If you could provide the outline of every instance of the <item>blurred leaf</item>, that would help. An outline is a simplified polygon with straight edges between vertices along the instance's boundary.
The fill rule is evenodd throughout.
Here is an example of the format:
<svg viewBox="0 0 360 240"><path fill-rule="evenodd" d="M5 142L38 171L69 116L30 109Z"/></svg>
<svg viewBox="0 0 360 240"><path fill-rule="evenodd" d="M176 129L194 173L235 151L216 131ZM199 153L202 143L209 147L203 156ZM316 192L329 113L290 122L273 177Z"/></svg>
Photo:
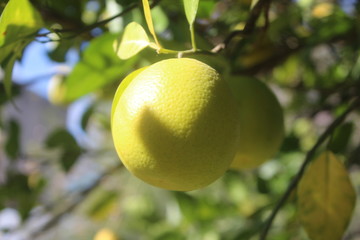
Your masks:
<svg viewBox="0 0 360 240"><path fill-rule="evenodd" d="M15 54L11 56L9 60L6 64L5 70L4 83L6 95L11 96L12 77L12 73L15 62L17 58L17 57Z"/></svg>
<svg viewBox="0 0 360 240"><path fill-rule="evenodd" d="M112 48L112 45L116 37L113 35L108 33L96 38L90 42L89 46L85 49L83 57L75 66L73 70L62 84L64 90L62 98L62 102L69 103L114 81L119 80L131 69L136 59L136 58L126 61L122 61L117 57Z"/></svg>
<svg viewBox="0 0 360 240"><path fill-rule="evenodd" d="M119 195L118 192L112 191L107 191L103 190L95 197L97 197L92 203L87 212L89 216L96 220L102 220L106 219L116 206L117 200Z"/></svg>
<svg viewBox="0 0 360 240"><path fill-rule="evenodd" d="M28 183L28 177L22 174L16 173L9 173L6 182L2 186L0 183L0 205L7 207L12 207L17 209L20 213L24 220L29 214L31 210L35 205L40 192L40 188L36 189L31 189Z"/></svg>
<svg viewBox="0 0 360 240"><path fill-rule="evenodd" d="M81 126L83 130L86 130L89 120L92 115L94 111L94 105L92 105L88 107L84 113L81 119Z"/></svg>
<svg viewBox="0 0 360 240"><path fill-rule="evenodd" d="M39 13L31 4L28 0L10 0L6 6L1 16L0 21L0 47L1 47L27 37L32 34L33 34L42 27L44 26L44 24Z"/></svg>
<svg viewBox="0 0 360 240"><path fill-rule="evenodd" d="M198 8L199 0L183 0L185 11L186 17L189 23L189 25L192 25L194 22Z"/></svg>
<svg viewBox="0 0 360 240"><path fill-rule="evenodd" d="M157 32L161 33L161 32L165 31L169 24L169 21L167 16L164 12L160 6L157 6L152 9L152 11L153 15L156 20L156 22L154 22L154 27L156 31Z"/></svg>
<svg viewBox="0 0 360 240"><path fill-rule="evenodd" d="M5 94L5 87L3 82L0 82L0 106L4 104L11 99L8 95ZM19 86L15 84L12 84L12 90L11 88L12 96L13 97L15 97L19 95L21 90Z"/></svg>
<svg viewBox="0 0 360 240"><path fill-rule="evenodd" d="M149 1L147 0L142 0L144 11L145 18L150 32L152 35L158 47L160 47L159 43L157 39L153 23L151 14L151 10L149 5Z"/></svg>
<svg viewBox="0 0 360 240"><path fill-rule="evenodd" d="M330 143L328 147L329 149L330 150L335 153L341 153L345 152L353 132L354 128L354 124L351 122L347 122L337 128L333 135Z"/></svg>
<svg viewBox="0 0 360 240"><path fill-rule="evenodd" d="M61 150L61 154L60 158L61 164L63 168L65 171L69 171L70 169L76 161L79 156L81 155L82 151L82 150L78 145L76 141L72 135L67 131L64 129L57 129L48 136L45 142L47 148L53 149L57 148Z"/></svg>
<svg viewBox="0 0 360 240"><path fill-rule="evenodd" d="M10 120L7 128L8 130L8 136L7 140L5 144L5 149L8 156L12 159L16 159L18 156L20 152L20 127L18 123L14 120Z"/></svg>
<svg viewBox="0 0 360 240"><path fill-rule="evenodd" d="M150 44L148 37L145 31L142 27L142 26L135 22L130 22L126 27L120 44L117 39L114 43L114 47L115 51L116 52L120 59L125 59L123 60L130 58L135 55Z"/></svg>
<svg viewBox="0 0 360 240"><path fill-rule="evenodd" d="M323 152L319 157L314 160L305 173L299 184L298 191L298 212L302 224L309 236L313 240L319 240L340 239L344 233L350 220L355 204L356 195L353 187L351 183L347 172L343 165L332 152Z"/></svg>
<svg viewBox="0 0 360 240"><path fill-rule="evenodd" d="M187 219L191 221L191 220L196 219L196 214L195 210L199 205L197 199L193 197L188 194L181 192L174 192L175 197L177 200L182 213Z"/></svg>

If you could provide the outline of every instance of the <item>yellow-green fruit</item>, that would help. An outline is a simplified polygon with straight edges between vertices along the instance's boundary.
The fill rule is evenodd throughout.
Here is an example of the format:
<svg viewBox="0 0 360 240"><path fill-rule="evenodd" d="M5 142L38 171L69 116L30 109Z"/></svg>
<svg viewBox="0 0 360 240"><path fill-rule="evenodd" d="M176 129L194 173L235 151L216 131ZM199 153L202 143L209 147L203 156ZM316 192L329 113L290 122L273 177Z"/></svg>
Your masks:
<svg viewBox="0 0 360 240"><path fill-rule="evenodd" d="M197 60L184 58L160 61L139 72L128 85L124 91L119 91L120 96L115 96L112 118L112 133L115 147L120 158L128 170L144 181L155 186L170 190L187 191L198 189L211 183L223 175L230 165L235 155L238 138L238 116L236 103L227 85L213 68Z"/></svg>
<svg viewBox="0 0 360 240"><path fill-rule="evenodd" d="M282 109L277 99L270 89L262 82L256 79L243 77L239 78L233 77L228 79L229 84L238 104L240 127L240 133L241 137L239 141L237 152L234 160L231 165L231 168L238 169L254 168L273 157L279 149L283 140L284 134L284 122Z"/></svg>

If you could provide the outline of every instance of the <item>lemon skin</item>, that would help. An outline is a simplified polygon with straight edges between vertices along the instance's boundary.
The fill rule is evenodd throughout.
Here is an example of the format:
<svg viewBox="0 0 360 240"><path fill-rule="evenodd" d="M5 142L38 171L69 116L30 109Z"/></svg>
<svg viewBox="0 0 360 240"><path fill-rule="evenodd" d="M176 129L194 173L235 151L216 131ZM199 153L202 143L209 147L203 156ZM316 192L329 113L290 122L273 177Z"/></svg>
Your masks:
<svg viewBox="0 0 360 240"><path fill-rule="evenodd" d="M274 156L278 152L284 137L284 122L282 109L277 99L270 89L262 82L257 79L249 77L231 77L227 79L238 105L241 138L240 138L235 158L231 165L231 169L249 169L257 167Z"/></svg>
<svg viewBox="0 0 360 240"><path fill-rule="evenodd" d="M236 103L226 83L213 68L197 60L187 58L163 60L150 66L136 75L113 104L112 125L112 134L116 150L125 167L136 176L149 184L169 190L188 191L205 187L223 175L229 167L235 155L238 139L238 116Z"/></svg>

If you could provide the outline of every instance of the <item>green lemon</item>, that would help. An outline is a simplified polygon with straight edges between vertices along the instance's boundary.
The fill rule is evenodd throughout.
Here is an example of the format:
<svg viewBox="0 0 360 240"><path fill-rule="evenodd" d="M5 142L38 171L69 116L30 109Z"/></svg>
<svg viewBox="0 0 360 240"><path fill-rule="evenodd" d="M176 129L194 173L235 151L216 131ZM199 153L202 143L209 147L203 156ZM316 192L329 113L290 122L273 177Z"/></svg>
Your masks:
<svg viewBox="0 0 360 240"><path fill-rule="evenodd" d="M186 58L164 60L150 66L140 72L124 87L120 84L120 88L124 88L122 94L117 93L113 103L112 126L112 134L116 150L125 167L136 176L149 184L169 190L186 191L194 190L206 186L222 176L229 167L234 157L238 143L238 116L236 103L226 83L213 68L197 60Z"/></svg>
<svg viewBox="0 0 360 240"><path fill-rule="evenodd" d="M284 137L284 122L282 109L277 99L270 89L262 82L254 78L240 77L231 77L227 79L234 95L237 101L239 114L240 130L241 137L239 141L237 152L234 160L231 165L231 168L236 169L245 169L257 167L274 156L280 147Z"/></svg>

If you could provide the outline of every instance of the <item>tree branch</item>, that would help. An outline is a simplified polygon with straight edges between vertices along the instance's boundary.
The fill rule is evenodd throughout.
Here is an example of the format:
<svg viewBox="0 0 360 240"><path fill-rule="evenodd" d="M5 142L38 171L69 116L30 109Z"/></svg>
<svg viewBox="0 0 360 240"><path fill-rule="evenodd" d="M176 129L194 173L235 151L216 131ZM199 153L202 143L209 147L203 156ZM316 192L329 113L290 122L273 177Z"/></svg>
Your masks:
<svg viewBox="0 0 360 240"><path fill-rule="evenodd" d="M254 32L256 24L257 21L263 11L265 12L265 27L266 29L269 23L268 14L268 13L271 1L272 0L259 0L252 9L249 17L245 24L245 26L243 30L239 30L231 32L225 39L223 42L214 47L215 48L211 51L215 53L219 52L227 46L234 37L239 35L246 36L247 36Z"/></svg>
<svg viewBox="0 0 360 240"><path fill-rule="evenodd" d="M70 39L76 37L81 34L87 32L88 32L95 28L103 26L108 23L115 19L124 15L136 8L140 6L138 2L134 2L131 4L125 9L119 13L113 16L95 23L85 26L81 28L67 29L53 29L53 31L50 31L46 33L40 34L39 34L35 37L47 37L49 34L54 33L58 34L65 33L74 33L74 34L67 37L64 39ZM150 6L152 8L156 6L161 0L154 0Z"/></svg>
<svg viewBox="0 0 360 240"><path fill-rule="evenodd" d="M317 150L324 142L333 132L345 119L349 113L356 109L360 107L360 97L357 97L353 102L346 110L346 111L332 122L325 131L319 138L318 140L312 148L307 154L305 159L298 172L289 185L270 215L260 236L259 240L265 240L272 224L278 212L286 202L289 197L298 184L303 175L305 170L308 165L313 159Z"/></svg>
<svg viewBox="0 0 360 240"><path fill-rule="evenodd" d="M120 163L106 170L95 180L87 187L75 193L69 193L60 198L54 203L47 207L42 215L42 216L51 215L44 221L40 221L40 223L36 223L34 228L31 223L24 224L26 225L17 231L22 232L22 231L27 232L28 239L37 239L40 235L54 226L66 214L70 212L76 208L90 193L98 187L105 178L116 172L124 166Z"/></svg>

